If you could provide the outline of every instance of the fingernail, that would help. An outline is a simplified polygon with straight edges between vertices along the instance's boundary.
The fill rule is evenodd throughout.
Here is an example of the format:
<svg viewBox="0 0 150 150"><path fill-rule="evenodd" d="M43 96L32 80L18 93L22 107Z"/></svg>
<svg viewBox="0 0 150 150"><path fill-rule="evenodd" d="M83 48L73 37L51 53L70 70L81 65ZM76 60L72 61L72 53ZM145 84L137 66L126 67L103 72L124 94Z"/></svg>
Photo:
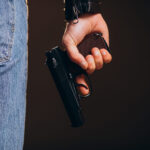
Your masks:
<svg viewBox="0 0 150 150"><path fill-rule="evenodd" d="M101 53L104 55L106 55L106 52L104 51Z"/></svg>
<svg viewBox="0 0 150 150"><path fill-rule="evenodd" d="M97 56L101 53L99 51L95 51L95 53L93 53Z"/></svg>
<svg viewBox="0 0 150 150"><path fill-rule="evenodd" d="M88 58L88 62L93 62L93 59L92 58Z"/></svg>

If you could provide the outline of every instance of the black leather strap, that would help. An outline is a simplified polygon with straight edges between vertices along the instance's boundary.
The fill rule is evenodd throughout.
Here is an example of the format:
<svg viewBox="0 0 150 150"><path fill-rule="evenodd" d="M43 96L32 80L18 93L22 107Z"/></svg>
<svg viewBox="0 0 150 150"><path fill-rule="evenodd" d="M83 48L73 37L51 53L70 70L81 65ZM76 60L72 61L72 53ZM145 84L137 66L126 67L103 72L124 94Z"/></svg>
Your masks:
<svg viewBox="0 0 150 150"><path fill-rule="evenodd" d="M101 13L101 9L100 8L101 2L98 0L65 0L65 17L67 21L71 21L77 19L82 15L88 13L94 14L97 13Z"/></svg>

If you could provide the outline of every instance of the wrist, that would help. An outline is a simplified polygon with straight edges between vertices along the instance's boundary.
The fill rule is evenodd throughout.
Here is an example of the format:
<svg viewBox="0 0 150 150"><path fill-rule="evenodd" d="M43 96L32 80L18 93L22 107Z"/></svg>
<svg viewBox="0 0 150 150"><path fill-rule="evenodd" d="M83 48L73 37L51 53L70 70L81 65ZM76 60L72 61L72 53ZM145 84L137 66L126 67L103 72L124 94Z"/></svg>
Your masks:
<svg viewBox="0 0 150 150"><path fill-rule="evenodd" d="M71 21L88 14L91 15L89 14L94 14L101 13L101 9L100 7L101 3L99 1L95 1L97 0L91 2L90 0L80 1L82 0L65 0L65 17L67 21Z"/></svg>

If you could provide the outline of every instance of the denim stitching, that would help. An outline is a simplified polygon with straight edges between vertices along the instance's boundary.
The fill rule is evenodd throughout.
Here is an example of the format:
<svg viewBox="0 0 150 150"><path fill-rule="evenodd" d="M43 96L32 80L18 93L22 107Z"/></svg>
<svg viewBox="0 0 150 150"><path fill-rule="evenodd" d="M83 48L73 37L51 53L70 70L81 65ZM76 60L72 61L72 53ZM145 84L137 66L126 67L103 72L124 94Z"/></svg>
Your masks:
<svg viewBox="0 0 150 150"><path fill-rule="evenodd" d="M8 4L10 8L9 16L10 18L9 17L9 22L7 22L9 26L7 29L9 34L11 35L7 35L7 39L8 41L6 43L7 46L5 48L1 47L0 48L2 49L2 53L6 53L2 55L6 55L1 57L3 58L0 58L0 63L4 63L8 61L9 61L9 60L11 56L11 50L13 46L14 37L15 23L15 15L14 4L14 0L10 1L8 0Z"/></svg>

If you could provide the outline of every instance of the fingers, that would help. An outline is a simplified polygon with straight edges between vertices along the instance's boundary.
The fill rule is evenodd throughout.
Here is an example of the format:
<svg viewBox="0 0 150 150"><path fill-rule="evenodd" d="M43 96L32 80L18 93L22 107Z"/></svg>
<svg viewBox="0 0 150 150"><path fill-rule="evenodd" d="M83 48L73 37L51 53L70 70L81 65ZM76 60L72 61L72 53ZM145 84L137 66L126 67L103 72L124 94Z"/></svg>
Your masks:
<svg viewBox="0 0 150 150"><path fill-rule="evenodd" d="M85 80L85 76L83 74L76 77L76 83L79 84L83 84L88 87L88 86ZM86 95L89 94L89 89L87 89L81 86L78 87L78 88L82 95Z"/></svg>
<svg viewBox="0 0 150 150"><path fill-rule="evenodd" d="M86 58L87 63L88 61L88 66L87 70L86 70L88 74L92 74L95 70L99 70L103 68L103 64L106 63L110 63L112 59L112 57L110 53L105 49L103 49L99 50L99 49L95 47L94 49L93 47L91 51L92 55L87 55Z"/></svg>
<svg viewBox="0 0 150 150"><path fill-rule="evenodd" d="M96 67L97 70L101 69L103 66L103 59L99 49L97 48L93 48L91 51L92 55L93 55Z"/></svg>
<svg viewBox="0 0 150 150"><path fill-rule="evenodd" d="M86 60L88 64L88 66L87 70L86 70L88 74L92 74L95 70L99 70L102 69L104 63L110 63L112 59L112 57L110 53L105 49L98 50L100 49L96 48L93 48L91 51L92 55L88 55L86 56ZM88 88L88 86L86 82L85 77L84 75L80 75L76 77L76 82L79 84L83 84L87 86ZM89 94L89 89L84 88L86 87L79 86L78 88L81 93L81 94L85 95Z"/></svg>
<svg viewBox="0 0 150 150"><path fill-rule="evenodd" d="M95 70L96 66L95 64L94 57L91 55L87 55L86 58L87 63L88 61L88 66L87 70L86 70L88 74L92 74Z"/></svg>
<svg viewBox="0 0 150 150"><path fill-rule="evenodd" d="M105 63L110 63L112 61L112 57L110 53L105 49L101 49L100 52L102 56L104 64Z"/></svg>

